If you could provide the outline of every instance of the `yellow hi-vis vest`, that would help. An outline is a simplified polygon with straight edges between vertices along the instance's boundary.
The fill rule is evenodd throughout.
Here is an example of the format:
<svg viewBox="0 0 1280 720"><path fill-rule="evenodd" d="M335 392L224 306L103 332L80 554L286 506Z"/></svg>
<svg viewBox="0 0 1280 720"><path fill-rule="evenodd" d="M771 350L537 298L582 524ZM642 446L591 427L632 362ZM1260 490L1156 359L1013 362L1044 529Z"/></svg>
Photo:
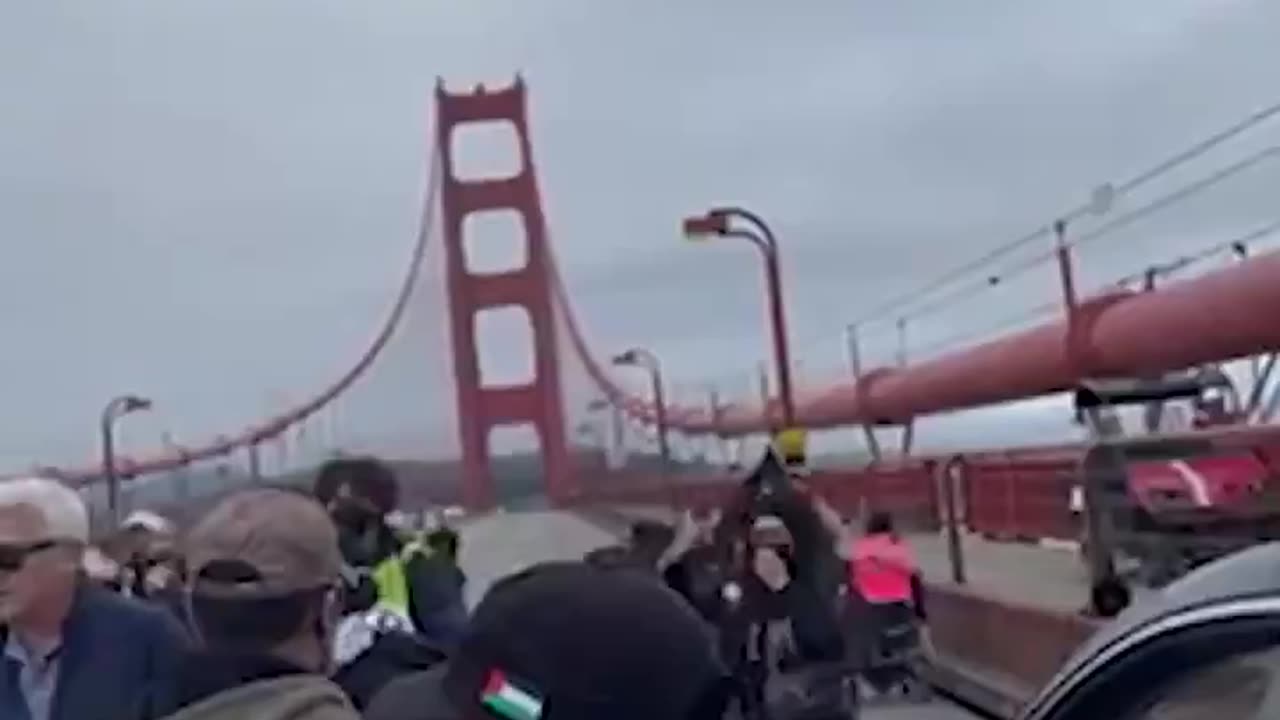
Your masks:
<svg viewBox="0 0 1280 720"><path fill-rule="evenodd" d="M406 571L407 562L417 553L427 554L430 548L416 540L405 544L399 553L390 556L373 568L371 575L375 585L378 599L376 605L407 620L411 620L410 609L410 594Z"/></svg>

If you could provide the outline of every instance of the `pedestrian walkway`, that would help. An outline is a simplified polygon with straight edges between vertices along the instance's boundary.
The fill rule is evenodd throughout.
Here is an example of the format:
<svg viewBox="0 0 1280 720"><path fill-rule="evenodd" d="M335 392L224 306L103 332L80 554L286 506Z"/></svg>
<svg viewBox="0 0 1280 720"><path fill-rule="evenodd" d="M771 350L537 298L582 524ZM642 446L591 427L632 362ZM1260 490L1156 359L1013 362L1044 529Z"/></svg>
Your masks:
<svg viewBox="0 0 1280 720"><path fill-rule="evenodd" d="M977 535L966 534L962 538L962 555L964 562L966 588L983 595L1015 604L1067 613L1077 612L1085 606L1088 595L1088 581L1087 570L1077 553L1071 547L1048 547L1033 543L999 542L987 540ZM926 578L931 584L953 585L952 567L946 534L933 534L911 534L910 539Z"/></svg>

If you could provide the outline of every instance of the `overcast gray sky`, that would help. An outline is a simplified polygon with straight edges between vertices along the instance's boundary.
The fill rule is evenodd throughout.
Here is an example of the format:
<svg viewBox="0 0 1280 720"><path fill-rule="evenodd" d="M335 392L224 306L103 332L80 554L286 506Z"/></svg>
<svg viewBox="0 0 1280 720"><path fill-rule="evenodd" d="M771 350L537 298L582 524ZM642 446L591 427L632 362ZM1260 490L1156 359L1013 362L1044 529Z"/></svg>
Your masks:
<svg viewBox="0 0 1280 720"><path fill-rule="evenodd" d="M94 415L111 394L129 388L156 398L156 413L129 421L128 445L152 446L165 428L187 441L227 431L322 386L349 364L375 330L399 282L420 215L436 75L458 87L507 81L518 70L529 80L535 153L555 248L582 324L601 355L636 342L655 348L680 386L716 378L741 392L764 346L757 262L748 247L688 247L677 235L679 216L717 202L741 203L769 218L786 248L786 272L799 365L814 378L840 370L843 324L872 304L1052 218L1104 180L1123 178L1279 97L1280 4L1263 0L971 0L967 2L814 0L794 4L754 0L648 3L601 0L513 2L42 0L0 6L0 323L6 337L0 451L2 465L86 460L94 450ZM1081 262L1088 285L1273 219L1277 169L1264 166L1152 223L1090 246ZM917 322L911 337L924 345L1053 297L1044 275ZM369 406L448 396L416 379L404 350L376 383L400 389L342 420L374 434L388 422ZM1280 138L1266 126L1170 181L1165 190ZM520 350L498 338L493 347L499 367L519 366ZM420 306L414 325L428 338L444 317ZM868 339L870 353L886 359L891 338Z"/></svg>

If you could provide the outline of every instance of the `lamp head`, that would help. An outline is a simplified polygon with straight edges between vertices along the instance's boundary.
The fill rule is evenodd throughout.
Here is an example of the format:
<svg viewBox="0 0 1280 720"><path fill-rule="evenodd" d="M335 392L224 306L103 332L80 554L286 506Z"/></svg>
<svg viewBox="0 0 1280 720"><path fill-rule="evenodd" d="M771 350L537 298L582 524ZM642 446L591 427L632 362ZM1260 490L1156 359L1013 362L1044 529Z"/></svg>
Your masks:
<svg viewBox="0 0 1280 720"><path fill-rule="evenodd" d="M683 224L683 231L686 238L691 241L701 241L717 236L722 236L728 232L728 214L714 210L707 214L700 216L691 216L684 219Z"/></svg>
<svg viewBox="0 0 1280 720"><path fill-rule="evenodd" d="M134 395L124 396L122 403L122 412L126 413L140 411L149 410L152 406L152 400Z"/></svg>

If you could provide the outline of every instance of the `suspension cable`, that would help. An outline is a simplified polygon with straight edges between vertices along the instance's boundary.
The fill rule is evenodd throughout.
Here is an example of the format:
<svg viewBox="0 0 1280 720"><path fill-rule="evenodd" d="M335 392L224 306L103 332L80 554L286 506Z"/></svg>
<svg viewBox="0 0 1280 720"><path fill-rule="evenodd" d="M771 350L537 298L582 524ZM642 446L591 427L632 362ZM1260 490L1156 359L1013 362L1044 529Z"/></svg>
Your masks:
<svg viewBox="0 0 1280 720"><path fill-rule="evenodd" d="M860 326L883 320L891 311L899 307L912 304L920 298L951 284L994 260L1030 243L1051 237L1053 231L1051 222L995 247L972 260L961 264L908 293L902 293L874 306L851 323ZM1114 194L1120 196L1132 192L1252 128L1280 114L1280 102L1276 102L1209 136L1128 179L1113 186ZM1085 202L1061 215L1058 219L1069 222L1089 214L1093 203Z"/></svg>
<svg viewBox="0 0 1280 720"><path fill-rule="evenodd" d="M162 451L149 458L133 463L147 472L161 472L194 462L223 456L261 441L264 428L273 431L269 437L282 437L291 428L326 406L352 386L372 365L399 327L420 276L426 250L433 233L441 172L438 144L432 142L422 222L412 251L410 264L391 308L373 340L348 371L325 389L270 421L267 427L251 425L230 439L219 434L214 441L194 448L184 448L180 457L173 457L171 452ZM72 469L49 467L44 470L65 480L83 483L97 479L100 474L99 466Z"/></svg>
<svg viewBox="0 0 1280 720"><path fill-rule="evenodd" d="M1151 272L1163 276L1182 270L1226 252L1233 251L1280 232L1280 219L1276 219L1247 233L1214 243L1190 254L1178 256L1169 261L1149 266L1143 270L1130 273L1097 287L1094 292L1123 288L1135 282L1144 280ZM1041 304L1029 310L1005 318L981 329L951 335L943 340L931 343L915 352L928 355L953 346L961 341L982 337L1016 326L1061 310L1061 301L1056 300Z"/></svg>

